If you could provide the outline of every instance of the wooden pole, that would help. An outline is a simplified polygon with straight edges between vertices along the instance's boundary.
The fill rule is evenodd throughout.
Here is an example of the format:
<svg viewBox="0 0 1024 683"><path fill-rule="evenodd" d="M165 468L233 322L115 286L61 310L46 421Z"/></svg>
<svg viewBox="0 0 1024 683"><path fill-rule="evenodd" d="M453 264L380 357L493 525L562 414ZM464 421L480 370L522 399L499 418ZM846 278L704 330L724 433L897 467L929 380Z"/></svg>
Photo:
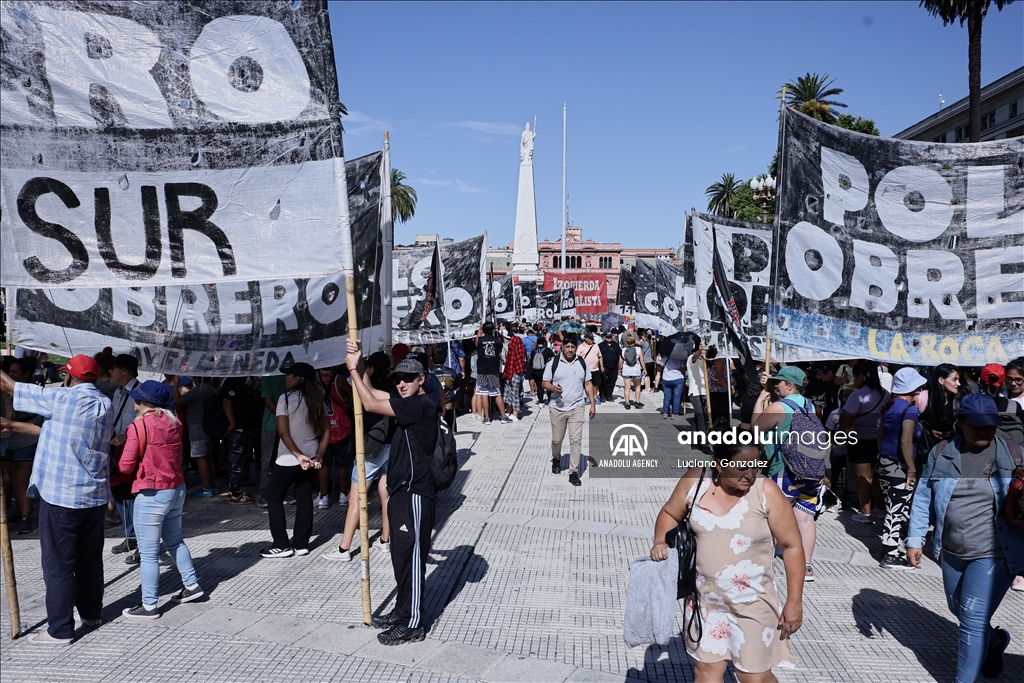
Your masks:
<svg viewBox="0 0 1024 683"><path fill-rule="evenodd" d="M6 499L2 480L0 476L0 553L2 557L8 606L11 635L12 640L19 638L22 632L21 628L20 613L11 541L7 522Z"/></svg>
<svg viewBox="0 0 1024 683"><path fill-rule="evenodd" d="M707 425L709 432L711 426L713 423L710 396L710 379L708 371L707 360L706 355L702 353L701 357L705 382L705 399L707 414Z"/></svg>
<svg viewBox="0 0 1024 683"><path fill-rule="evenodd" d="M365 461L365 444L363 426L363 408L358 392L352 391L356 463L358 479L358 495L360 538L360 555L363 568L361 584L362 592L362 606L363 620L366 625L372 625L372 614L369 571L370 567L369 555L368 500ZM348 313L348 336L352 339L358 338L358 321L356 303L354 278L346 276L346 286Z"/></svg>

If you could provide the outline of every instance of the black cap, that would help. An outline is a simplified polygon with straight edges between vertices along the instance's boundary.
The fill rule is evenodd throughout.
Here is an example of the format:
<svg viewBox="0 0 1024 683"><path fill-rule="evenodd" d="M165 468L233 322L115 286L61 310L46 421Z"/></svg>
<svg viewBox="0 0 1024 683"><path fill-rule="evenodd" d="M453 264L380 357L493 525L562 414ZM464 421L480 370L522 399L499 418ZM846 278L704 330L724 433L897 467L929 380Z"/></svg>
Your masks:
<svg viewBox="0 0 1024 683"><path fill-rule="evenodd" d="M289 375L294 375L306 380L313 380L316 376L316 370L310 364L303 362L298 362L282 369L282 374Z"/></svg>
<svg viewBox="0 0 1024 683"><path fill-rule="evenodd" d="M133 374L138 374L138 359L130 354L118 354L115 358L111 368L120 368L128 371Z"/></svg>

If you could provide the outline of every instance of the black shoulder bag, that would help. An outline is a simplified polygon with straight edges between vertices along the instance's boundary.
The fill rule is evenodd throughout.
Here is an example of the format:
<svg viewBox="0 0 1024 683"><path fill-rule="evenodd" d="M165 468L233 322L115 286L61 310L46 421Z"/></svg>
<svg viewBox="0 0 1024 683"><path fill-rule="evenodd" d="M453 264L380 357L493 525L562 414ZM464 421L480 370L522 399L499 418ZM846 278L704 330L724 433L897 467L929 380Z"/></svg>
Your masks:
<svg viewBox="0 0 1024 683"><path fill-rule="evenodd" d="M666 543L677 551L679 564L677 586L677 600L688 600L691 604L691 615L685 626L686 638L695 643L700 643L703 633L703 625L700 610L700 600L696 582L696 538L690 525L690 516L697 499L707 468L705 466L694 489L694 500L688 506L686 514L677 527L666 534Z"/></svg>

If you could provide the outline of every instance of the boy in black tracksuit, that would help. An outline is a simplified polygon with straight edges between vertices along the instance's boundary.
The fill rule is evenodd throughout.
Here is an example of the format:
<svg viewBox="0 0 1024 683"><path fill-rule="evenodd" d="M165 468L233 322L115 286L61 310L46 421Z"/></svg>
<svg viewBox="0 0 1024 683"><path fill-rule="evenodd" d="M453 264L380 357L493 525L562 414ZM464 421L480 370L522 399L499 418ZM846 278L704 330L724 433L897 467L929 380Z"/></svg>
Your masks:
<svg viewBox="0 0 1024 683"><path fill-rule="evenodd" d="M375 627L388 629L377 635L380 643L391 646L425 639L425 626L423 622L423 600L425 592L425 573L435 515L436 491L430 477L430 463L438 432L438 405L423 393L424 367L414 358L403 359L391 373L400 396L392 398L385 392L373 389L363 375L359 340L348 340L347 364L351 372L353 384L367 412L396 417L399 426L392 441L388 465L388 513L391 532L391 555L397 586L396 606L391 613L372 619Z"/></svg>

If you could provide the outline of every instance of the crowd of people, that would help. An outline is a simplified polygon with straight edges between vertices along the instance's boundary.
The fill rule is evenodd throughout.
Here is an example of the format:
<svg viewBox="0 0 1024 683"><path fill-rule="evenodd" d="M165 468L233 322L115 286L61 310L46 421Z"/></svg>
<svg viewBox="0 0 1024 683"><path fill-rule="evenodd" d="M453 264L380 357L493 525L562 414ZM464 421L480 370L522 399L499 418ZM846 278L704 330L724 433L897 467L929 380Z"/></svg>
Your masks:
<svg viewBox="0 0 1024 683"><path fill-rule="evenodd" d="M799 627L802 584L814 581L815 519L829 508L851 499L851 523L877 526L884 552L880 567L912 571L919 566L930 529L950 609L961 622L957 681L996 670L1010 635L989 622L1006 590L1024 590L1024 533L1006 514L1024 433L1024 358L974 369L944 364L922 369L860 359L756 366L756 377L703 342L684 356L661 356L658 333L633 326L602 330L565 324L558 329L505 321L484 323L474 338L422 346L397 345L364 357L358 342L349 342L346 364L320 370L299 361L267 377L165 377L140 381L138 358L106 349L93 357L77 356L60 368L41 357L2 358L2 456L8 518L22 536L33 532L36 499L49 624L36 643L70 643L75 606L86 626L98 626L102 589L103 528L118 527L125 538L111 549L140 569L141 603L123 612L129 619L156 619L160 553L169 554L183 585L172 601L188 602L204 595L180 526L188 471L196 472L195 499L220 497L219 482L226 482L226 505L256 504L268 510L270 543L261 556L276 559L308 554L315 508L349 505L339 546L323 554L326 561L349 561L359 550L355 453L353 394L362 402L367 481L380 499L383 526L374 547L390 555L399 589L394 611L374 618L383 644L398 644L424 638L421 602L437 491L428 466L443 423L455 434L458 416L488 425L520 420L531 405L547 407L551 425L551 472L562 473L562 442L569 436L569 485L579 486L584 421L618 394L625 410L644 408L644 399L661 390L661 418L680 422L690 413L694 432L709 434L733 426L777 435L771 444L711 449L709 438L698 447L715 455L716 468L686 474L659 518L651 558L663 559L665 532L689 511L697 525L699 572L705 577L754 566L766 588L755 604L707 581L699 591L709 635L690 649L700 671L715 680L731 658L739 670L756 672L793 659L784 639ZM772 538L782 549L788 587L785 605L780 602L771 573ZM809 432L826 436L827 448L788 443L782 435ZM294 526L289 535L284 505L295 505ZM735 464L766 459L762 472ZM763 621L773 634L746 632Z"/></svg>

